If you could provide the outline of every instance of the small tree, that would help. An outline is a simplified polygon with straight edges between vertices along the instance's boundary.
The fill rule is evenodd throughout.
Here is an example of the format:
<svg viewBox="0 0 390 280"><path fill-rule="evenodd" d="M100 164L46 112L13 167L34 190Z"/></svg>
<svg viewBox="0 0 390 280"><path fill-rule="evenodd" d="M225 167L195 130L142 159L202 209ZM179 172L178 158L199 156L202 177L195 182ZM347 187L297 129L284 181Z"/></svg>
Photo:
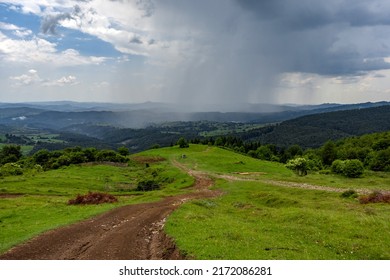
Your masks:
<svg viewBox="0 0 390 280"><path fill-rule="evenodd" d="M177 141L177 146L178 144L180 148L188 148L189 146L188 142L182 137Z"/></svg>
<svg viewBox="0 0 390 280"><path fill-rule="evenodd" d="M16 145L7 145L0 149L0 164L4 164L8 163L17 162L22 156L21 147Z"/></svg>
<svg viewBox="0 0 390 280"><path fill-rule="evenodd" d="M117 150L120 155L124 156L128 156L130 154L129 149L123 146L121 147L119 147L118 150Z"/></svg>
<svg viewBox="0 0 390 280"><path fill-rule="evenodd" d="M292 170L300 176L304 176L308 174L307 173L308 167L306 158L298 157L287 162L286 167Z"/></svg>
<svg viewBox="0 0 390 280"><path fill-rule="evenodd" d="M273 154L272 151L268 145L266 146L260 146L256 151L256 157L263 160L271 160Z"/></svg>
<svg viewBox="0 0 390 280"><path fill-rule="evenodd" d="M322 158L323 164L329 166L331 165L333 161L337 158L337 154L336 145L331 141L327 141L321 149L320 153Z"/></svg>

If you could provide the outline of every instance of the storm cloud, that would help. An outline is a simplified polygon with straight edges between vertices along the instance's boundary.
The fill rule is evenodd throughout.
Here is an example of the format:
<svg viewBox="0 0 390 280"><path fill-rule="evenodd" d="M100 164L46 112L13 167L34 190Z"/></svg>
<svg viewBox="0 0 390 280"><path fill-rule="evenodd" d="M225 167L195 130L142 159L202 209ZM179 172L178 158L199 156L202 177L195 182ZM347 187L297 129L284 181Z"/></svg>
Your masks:
<svg viewBox="0 0 390 280"><path fill-rule="evenodd" d="M318 75L325 77L348 76L362 76L374 71L390 68L387 58L390 54L390 2L379 0L375 1L335 0L324 1L302 0L289 1L283 0L236 0L234 1L199 1L166 7L161 4L156 8L174 10L179 15L177 20L168 20L172 25L192 35L192 44L175 74L171 72L167 76L174 76L178 79L170 79L171 85L167 90L176 91L179 97L196 102L207 100L214 102L273 102L275 90L279 85L280 76L286 73L298 73Z"/></svg>
<svg viewBox="0 0 390 280"><path fill-rule="evenodd" d="M281 57L284 62L281 71L303 72L324 75L353 75L375 70L389 69L390 64L385 61L385 57L389 56L389 36L382 36L390 30L390 5L385 1L361 1L349 0L337 1L333 0L325 1L311 1L307 0L289 1L276 0L268 1L237 0L238 4L252 14L257 21L255 25L259 27L266 26L267 44L261 43L264 51L275 57Z"/></svg>
<svg viewBox="0 0 390 280"><path fill-rule="evenodd" d="M76 35L85 34L89 36L88 40L96 40L93 46L111 47L119 56L106 58L107 63L93 69L95 76L89 79L99 85L94 77L98 74L108 80L110 87L105 87L105 100L114 102L150 101L179 102L201 107L207 104L235 104L249 102L312 102L341 100L340 96L346 95L345 100L355 100L358 92L360 100L370 100L369 95L379 99L386 95L390 82L386 82L390 67L390 2L385 0L212 0L185 1L181 0L112 0L108 1L88 0L70 0L54 1L51 7L42 4L38 10L28 6L26 1L13 0L25 6L25 10L34 11L41 17L41 31L45 34L58 34L58 27L74 30ZM62 56L66 52L57 50L62 46L59 40L51 43L51 52ZM86 48L78 50L76 44L73 51L82 56L86 54L93 55L93 49L85 53ZM85 85L81 80L87 71L79 70L84 75L76 75L81 82L74 87ZM64 32L60 41L65 42L71 32ZM56 37L46 36L48 42Z"/></svg>

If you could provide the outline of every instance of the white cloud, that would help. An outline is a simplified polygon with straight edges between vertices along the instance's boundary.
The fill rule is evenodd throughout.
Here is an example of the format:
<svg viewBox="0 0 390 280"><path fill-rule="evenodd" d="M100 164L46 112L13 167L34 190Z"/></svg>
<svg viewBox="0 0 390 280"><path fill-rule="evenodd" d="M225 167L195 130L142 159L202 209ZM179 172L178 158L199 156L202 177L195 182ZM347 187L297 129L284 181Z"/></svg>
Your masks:
<svg viewBox="0 0 390 280"><path fill-rule="evenodd" d="M70 75L69 76L65 76L53 82L52 85L62 86L69 85L74 85L78 83L77 80L78 79L74 76Z"/></svg>
<svg viewBox="0 0 390 280"><path fill-rule="evenodd" d="M23 38L32 35L32 31L28 29L21 27L16 26L16 25L3 22L0 22L0 29L9 31L13 31L13 34L18 37Z"/></svg>
<svg viewBox="0 0 390 280"><path fill-rule="evenodd" d="M16 25L2 22L0 22L0 29L7 30L18 30L21 29L17 26Z"/></svg>
<svg viewBox="0 0 390 280"><path fill-rule="evenodd" d="M20 86L27 86L35 84L40 83L42 80L35 69L31 69L25 74L23 74L19 76L11 76L10 79L15 83L12 85L17 87Z"/></svg>
<svg viewBox="0 0 390 280"><path fill-rule="evenodd" d="M51 1L39 0L35 1L19 0L9 0L3 2L14 5L19 5L24 13L32 13L42 18L44 28L51 33L53 33L57 24L67 28L77 30L96 37L113 45L113 47L124 54L142 55L145 56L149 55L153 45L157 44L156 39L150 36L150 32L155 28L152 23L150 17L154 12L154 4L149 0L110 1L104 0L78 1L63 0L61 1ZM149 43L154 41L154 44Z"/></svg>
<svg viewBox="0 0 390 280"><path fill-rule="evenodd" d="M64 76L58 79L54 80L44 79L39 76L38 71L34 69L30 69L26 73L19 76L12 76L8 78L12 81L13 81L13 87L31 86L35 85L36 86L46 86L44 87L58 86L62 87L63 86L69 86L78 84L77 78L76 77L72 75Z"/></svg>
<svg viewBox="0 0 390 280"><path fill-rule="evenodd" d="M60 52L57 49L57 45L44 39L35 36L29 40L10 39L0 31L0 59L1 59L7 62L26 63L48 63L53 66L71 66L95 64L100 64L107 59L103 57L87 56L83 56L76 50L70 49Z"/></svg>

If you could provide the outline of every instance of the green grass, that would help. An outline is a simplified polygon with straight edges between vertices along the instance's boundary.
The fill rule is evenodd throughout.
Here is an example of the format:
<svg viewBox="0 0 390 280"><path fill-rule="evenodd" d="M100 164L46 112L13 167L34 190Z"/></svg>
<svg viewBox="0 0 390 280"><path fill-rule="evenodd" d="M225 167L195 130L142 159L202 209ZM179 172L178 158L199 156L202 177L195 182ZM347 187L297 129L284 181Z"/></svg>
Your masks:
<svg viewBox="0 0 390 280"><path fill-rule="evenodd" d="M329 174L325 175L317 172L309 173L309 175L304 177L294 176L290 176L289 181L306 183L317 185L322 185L340 188L351 189L359 189L382 190L390 190L390 172L380 172L366 171L361 178L348 178L344 176L335 174Z"/></svg>
<svg viewBox="0 0 390 280"><path fill-rule="evenodd" d="M82 220L122 205L155 201L167 196L188 192L187 187L193 184L193 178L164 162L152 164L147 168L143 165L137 164L127 167L119 167L107 165L79 166L71 166L61 169L39 173L7 177L0 179L0 194L23 194L16 197L0 198L0 253L17 244L47 230ZM67 202L78 194L83 194L89 191L95 191L108 192L118 196L119 203L113 204L82 206L68 206ZM151 192L139 192L134 190L139 181L154 175L154 179L161 183L162 189Z"/></svg>
<svg viewBox="0 0 390 280"><path fill-rule="evenodd" d="M75 222L106 211L113 208L126 203L126 199L122 199L118 204L112 204L85 206L67 206L68 197L43 195L35 196L28 195L14 198L4 198L0 199L0 253L9 248L34 236L47 230Z"/></svg>
<svg viewBox="0 0 390 280"><path fill-rule="evenodd" d="M242 178L249 178L259 180L273 180L298 183L349 189L355 189L390 190L390 172L378 172L366 171L362 178L348 178L340 175L332 174L325 175L318 172L311 172L306 176L302 177L297 175L280 163L259 160L223 149L211 146L191 145L190 149L181 149L177 147L152 150L141 153L147 155L161 155L171 160L175 160L187 166L192 169L204 171L210 173L210 175L217 174L224 174L233 175ZM255 174L248 176L242 176L235 173L260 172L260 174ZM186 158L180 158L185 153Z"/></svg>
<svg viewBox="0 0 390 280"><path fill-rule="evenodd" d="M340 198L340 193L274 186L267 182L273 180L334 187L341 188L390 189L390 178L388 173L367 172L363 178L351 179L336 175L325 175L314 173L304 177L299 177L279 163L261 161L214 147L192 146L188 149L171 148L145 152L151 155L160 154L184 164L190 168L206 172L212 176L226 174L243 177L236 172L263 172L249 177L257 181L229 181L217 179L215 187L224 190L224 195L215 199L193 201L185 204L168 218L165 231L176 240L177 245L187 257L197 259L390 259L390 206L385 204L362 205L355 199ZM181 158L182 153L187 157Z"/></svg>
<svg viewBox="0 0 390 280"><path fill-rule="evenodd" d="M170 216L166 225L166 232L175 239L178 246L187 257L198 259L390 259L390 206L381 204L373 205L362 205L352 199L344 199L337 193L277 187L255 182L226 182L218 181L216 185L224 190L225 195L216 199L195 201L186 204Z"/></svg>
<svg viewBox="0 0 390 280"><path fill-rule="evenodd" d="M214 188L222 189L224 194L218 198L198 200L185 203L169 217L165 229L173 237L180 249L188 258L201 259L390 259L390 204L374 204L362 205L354 198L340 198L340 193L278 186L272 185L272 181L281 181L341 188L390 189L390 173L366 172L362 178L350 179L341 176L312 173L304 177L299 177L280 163L262 161L215 147L193 145L183 150L177 147L149 150L136 155L144 157L162 157L168 160L153 163L147 168L145 164L133 164L127 167L104 165L77 165L47 172L0 178L0 193L20 193L24 196L9 198L0 198L0 253L13 246L49 229L75 222L122 205L160 200L165 196L178 194L188 191L187 187L195 180L172 165L177 162L189 168L208 174L216 179ZM118 195L119 204L88 206L66 206L68 200L89 191L103 191ZM148 178L159 181L164 187L160 190L144 193L134 191L138 182ZM254 179L254 181L230 181L219 179L223 175Z"/></svg>

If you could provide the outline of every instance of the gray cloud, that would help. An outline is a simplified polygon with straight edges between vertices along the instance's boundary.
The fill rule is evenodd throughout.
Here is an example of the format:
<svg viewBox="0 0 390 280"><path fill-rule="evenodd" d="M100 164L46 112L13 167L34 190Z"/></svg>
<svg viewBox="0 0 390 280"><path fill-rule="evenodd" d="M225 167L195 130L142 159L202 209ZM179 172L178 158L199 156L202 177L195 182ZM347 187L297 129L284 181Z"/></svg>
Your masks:
<svg viewBox="0 0 390 280"><path fill-rule="evenodd" d="M143 16L145 17L149 17L152 16L155 10L155 6L153 2L150 0L137 0L136 5L137 3L138 8L144 12Z"/></svg>
<svg viewBox="0 0 390 280"><path fill-rule="evenodd" d="M57 35L56 34L56 28L59 24L63 20L75 18L82 19L86 16L85 15L80 6L76 4L71 12L67 12L52 14L47 15L42 19L41 24L41 31L45 34ZM91 0L75 0L78 2L89 2L93 0ZM88 11L88 12L93 14L96 13L91 7Z"/></svg>
<svg viewBox="0 0 390 280"><path fill-rule="evenodd" d="M63 13L59 14L53 15L48 15L45 17L43 19L41 23L41 29L44 34L50 34L55 35L56 33L56 28L60 21L71 18L71 14L69 13Z"/></svg>
<svg viewBox="0 0 390 280"><path fill-rule="evenodd" d="M360 1L350 0L336 1L332 0L326 1L301 0L297 1L269 0L261 1L249 0L237 0L238 4L255 18L256 24L260 30L266 25L265 32L260 32L261 36L266 36L267 43L259 42L259 51L266 51L271 56L283 58L280 71L292 71L314 73L324 75L359 75L363 72L390 68L390 64L382 58L390 55L388 46L390 42L386 37L381 37L380 30L385 25L390 25L390 8L386 1ZM359 28L364 29L363 32L359 32Z"/></svg>
<svg viewBox="0 0 390 280"><path fill-rule="evenodd" d="M331 76L360 77L372 71L390 69L390 65L385 58L390 56L390 40L387 29L390 24L390 3L384 0L365 1L361 0L330 0L326 1L314 0L260 0L200 1L170 1L156 2L156 23L175 34L188 37L192 44L183 54L181 63L170 71L165 68L162 80L166 81L164 89L166 96L174 95L183 102L198 103L205 101L214 103L233 102L273 102L280 74L294 72Z"/></svg>
<svg viewBox="0 0 390 280"><path fill-rule="evenodd" d="M122 5L124 12L126 6L131 4L132 11L137 15L136 20L120 22L126 17L126 13L121 14L121 19L116 21L114 13L105 15L113 28L133 35L123 36L123 40L109 40L120 52L127 48L118 48L118 43L129 46L145 56L130 61L143 61L136 67L145 79L138 79L131 84L128 75L124 75L123 95L128 94L129 85L138 84L137 91L153 86L159 91L154 96L161 96L165 99L199 104L206 103L273 102L280 76L287 73L299 73L306 77L315 74L315 76L338 77L355 83L362 77L373 71L389 69L390 45L389 29L390 21L390 2L386 0L251 0L199 0L195 1L171 0L152 1L148 0L111 0L110 4ZM102 17L101 11L93 3L86 5L80 3L88 0L78 0L80 7L76 5L72 11L47 16L42 22L42 32L49 34L56 34L56 28L61 21L72 18L82 23L89 19L88 15L93 14Z"/></svg>
<svg viewBox="0 0 390 280"><path fill-rule="evenodd" d="M143 44L142 40L137 36L132 37L129 41L129 43L136 44Z"/></svg>

